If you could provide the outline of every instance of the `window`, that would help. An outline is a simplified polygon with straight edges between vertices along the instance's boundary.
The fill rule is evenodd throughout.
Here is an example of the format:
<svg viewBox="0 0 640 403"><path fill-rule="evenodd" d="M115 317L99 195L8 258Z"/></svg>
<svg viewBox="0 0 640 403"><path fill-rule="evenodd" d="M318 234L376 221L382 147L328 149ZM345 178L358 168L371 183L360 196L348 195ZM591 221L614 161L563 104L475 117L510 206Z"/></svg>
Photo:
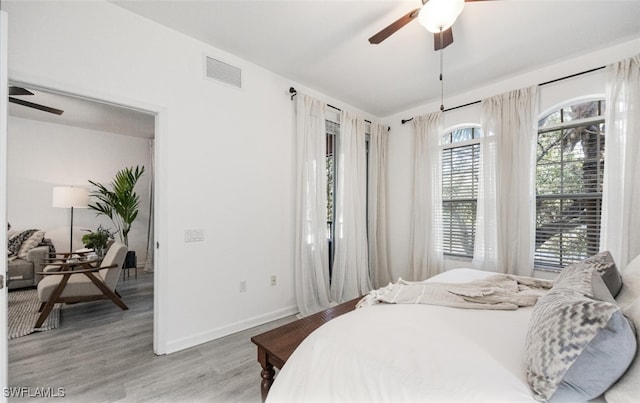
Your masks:
<svg viewBox="0 0 640 403"><path fill-rule="evenodd" d="M340 131L340 124L329 120L325 120L326 136L326 153L327 197L327 231L329 262L329 275L331 279L334 256L334 241L335 231L334 220L336 188L337 164L337 142ZM365 137L367 157L369 150L369 127L366 127ZM368 179L368 156L366 170Z"/></svg>
<svg viewBox="0 0 640 403"><path fill-rule="evenodd" d="M443 248L446 255L465 257L473 257L474 242L475 238L480 144L480 129L473 127L468 127L454 130L442 136L442 187L443 209Z"/></svg>
<svg viewBox="0 0 640 403"><path fill-rule="evenodd" d="M536 177L537 198L536 203L536 230L535 267L557 270L573 262L581 260L598 252L600 231L605 142L604 101L590 101L576 104L556 110L539 120Z"/></svg>
<svg viewBox="0 0 640 403"><path fill-rule="evenodd" d="M338 123L327 120L325 121L326 133L326 158L327 180L327 233L329 257L329 272L331 278L334 252L334 227L333 223L334 217L334 207L336 168L336 158L335 158L337 151L336 147L340 126Z"/></svg>

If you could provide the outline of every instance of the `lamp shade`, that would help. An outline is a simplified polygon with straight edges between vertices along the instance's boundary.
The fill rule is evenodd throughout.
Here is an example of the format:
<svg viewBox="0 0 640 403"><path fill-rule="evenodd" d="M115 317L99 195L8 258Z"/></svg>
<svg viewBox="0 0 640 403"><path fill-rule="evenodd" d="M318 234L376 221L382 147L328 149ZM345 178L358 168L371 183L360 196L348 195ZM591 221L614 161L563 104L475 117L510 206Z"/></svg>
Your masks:
<svg viewBox="0 0 640 403"><path fill-rule="evenodd" d="M58 186L53 188L52 207L57 208L88 208L88 189L79 187Z"/></svg>
<svg viewBox="0 0 640 403"><path fill-rule="evenodd" d="M422 8L419 13L418 20L427 30L433 33L438 33L451 27L464 7L464 0L429 0Z"/></svg>

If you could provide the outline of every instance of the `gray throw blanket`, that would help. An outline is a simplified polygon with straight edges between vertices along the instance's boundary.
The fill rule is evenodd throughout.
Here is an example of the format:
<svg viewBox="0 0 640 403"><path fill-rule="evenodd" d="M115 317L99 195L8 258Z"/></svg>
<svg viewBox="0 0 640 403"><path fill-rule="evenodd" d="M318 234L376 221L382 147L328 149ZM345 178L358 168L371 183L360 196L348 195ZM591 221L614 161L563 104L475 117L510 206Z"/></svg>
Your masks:
<svg viewBox="0 0 640 403"><path fill-rule="evenodd" d="M496 274L486 278L465 283L410 282L400 279L395 283L391 283L385 287L371 291L358 302L357 308L373 305L379 303L404 304L423 304L472 309L501 310L514 310L522 306L534 306L539 297L545 294L553 285L552 281L529 277L500 274Z"/></svg>

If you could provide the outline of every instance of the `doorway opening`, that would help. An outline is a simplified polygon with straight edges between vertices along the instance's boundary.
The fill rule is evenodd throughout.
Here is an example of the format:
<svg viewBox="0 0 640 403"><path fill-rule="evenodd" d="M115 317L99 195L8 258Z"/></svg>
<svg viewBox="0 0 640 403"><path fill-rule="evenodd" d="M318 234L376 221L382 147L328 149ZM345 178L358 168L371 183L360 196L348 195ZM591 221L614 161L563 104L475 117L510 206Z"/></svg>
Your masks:
<svg viewBox="0 0 640 403"><path fill-rule="evenodd" d="M55 330L36 333L9 341L9 386L30 385L40 387L43 379L58 379L62 383L61 372L70 380L76 377L60 368L71 368L60 361L61 356L73 361L78 370L86 372L92 367L97 371L115 356L133 357L137 354L163 353L157 345L157 304L159 289L157 285L156 212L157 153L155 145L161 108L131 105L78 95L38 85L9 80L10 96L26 102L10 102L8 110L7 179L7 221L15 228L37 228L43 230L58 251L74 250L82 247L82 234L110 224L90 209L75 209L73 228L69 223L69 210L52 208L52 187L60 185L91 187L88 180L106 184L120 168L144 164L146 172L135 187L140 197L140 211L129 235L130 249L135 249L138 261L134 272L122 273L116 288L130 309L124 312L108 300L62 306L60 310L61 325ZM62 111L59 115L31 105L31 103ZM76 394L72 385L50 385L65 388L67 393ZM99 385L84 384L83 388L90 390ZM93 360L87 367L78 363ZM39 357L34 360L33 351L38 351ZM54 344L57 349L46 348Z"/></svg>

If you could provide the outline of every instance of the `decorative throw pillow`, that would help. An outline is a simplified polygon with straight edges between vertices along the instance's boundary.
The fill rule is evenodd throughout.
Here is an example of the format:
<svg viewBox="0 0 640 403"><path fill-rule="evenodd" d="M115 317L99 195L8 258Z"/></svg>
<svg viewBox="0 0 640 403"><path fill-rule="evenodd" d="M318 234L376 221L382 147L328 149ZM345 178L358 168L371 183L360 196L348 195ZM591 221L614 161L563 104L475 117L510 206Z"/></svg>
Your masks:
<svg viewBox="0 0 640 403"><path fill-rule="evenodd" d="M622 287L622 278L609 251L604 251L579 262L574 263L564 268L556 280L555 284L570 282L573 289L579 289L584 295L602 300L609 300L608 295L594 295L591 283L592 279L591 274L595 272L601 276L605 283L611 295L615 298ZM582 274L588 274L586 277Z"/></svg>
<svg viewBox="0 0 640 403"><path fill-rule="evenodd" d="M608 403L636 403L640 397L640 352L637 350L635 358L629 368L619 381L605 393L605 398ZM640 299L638 299L630 306L624 310L625 315L635 322L637 329L640 324ZM640 344L640 330L636 334L638 344Z"/></svg>
<svg viewBox="0 0 640 403"><path fill-rule="evenodd" d="M34 232L23 240L21 245L17 254L18 258L26 258L29 251L41 244L45 234L44 231L38 230L29 230Z"/></svg>
<svg viewBox="0 0 640 403"><path fill-rule="evenodd" d="M618 306L609 302L594 300L577 291L555 286L552 290L540 299L534 308L527 333L525 358L527 366L527 378L537 400L554 402L571 401L586 401L601 395L623 375L635 356L637 346L633 326L623 314Z"/></svg>
<svg viewBox="0 0 640 403"><path fill-rule="evenodd" d="M32 229L31 230L21 231L10 231L8 238L8 243L7 250L8 256L16 258L24 240L28 239L31 235L38 230Z"/></svg>

